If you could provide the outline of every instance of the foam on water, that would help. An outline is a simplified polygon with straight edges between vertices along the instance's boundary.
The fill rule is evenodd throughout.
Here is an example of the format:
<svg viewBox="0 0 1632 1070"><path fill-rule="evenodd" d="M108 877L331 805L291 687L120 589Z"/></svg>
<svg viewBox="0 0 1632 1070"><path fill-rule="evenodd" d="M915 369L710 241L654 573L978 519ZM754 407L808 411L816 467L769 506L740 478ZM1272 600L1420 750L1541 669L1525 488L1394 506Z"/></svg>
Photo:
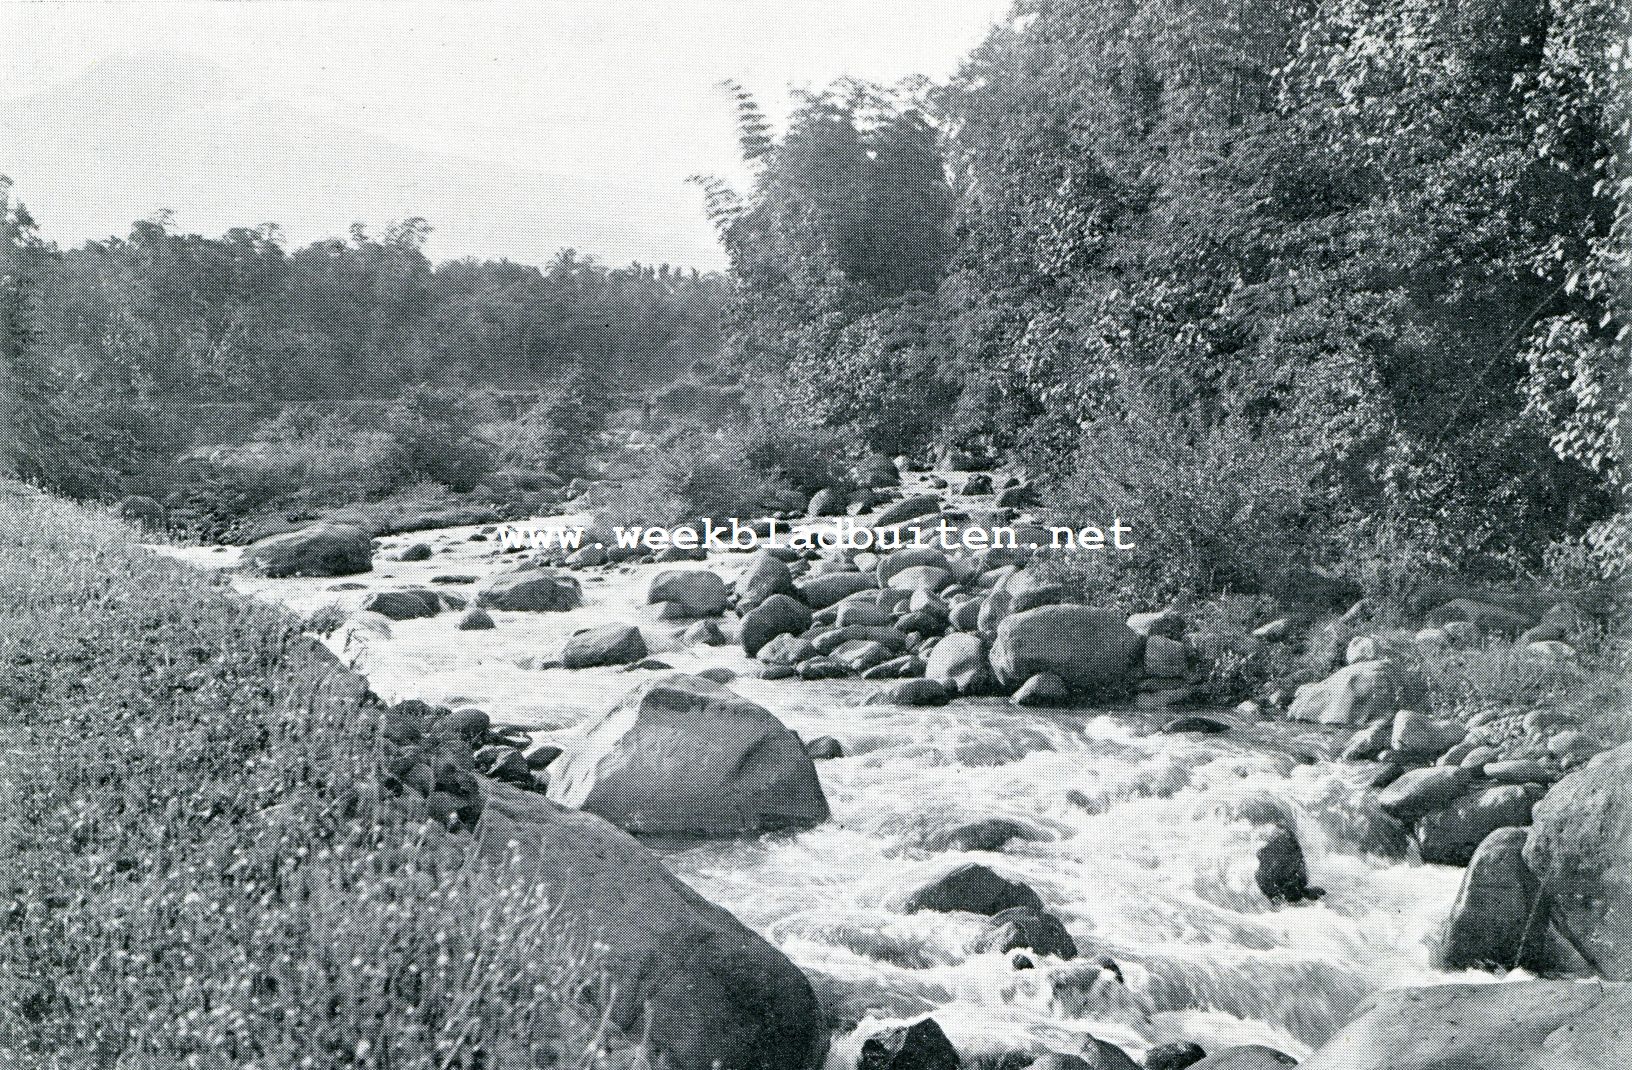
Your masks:
<svg viewBox="0 0 1632 1070"><path fill-rule="evenodd" d="M1088 1033L1137 1053L1156 1043L1189 1038L1209 1048L1263 1042L1302 1056L1343 1024L1364 997L1383 988L1447 980L1428 966L1430 946L1455 895L1462 871L1410 861L1384 831L1354 769L1310 755L1324 750L1279 726L1247 726L1223 736L1162 735L1143 715L1019 709L999 700L965 701L934 709L861 704L878 686L854 681L766 681L744 675L729 686L767 707L803 737L835 736L847 757L817 763L833 819L805 833L697 845L664 852L667 864L682 878L778 945L807 972L836 1019L856 1026L836 1039L828 1065L848 1070L865 1035L929 1012L966 1054L1034 1047L1075 1052ZM573 630L607 622L639 623L653 654L683 672L722 666L748 674L756 668L738 647L681 647L678 626L642 603L652 574L676 564L580 573L587 605L567 613L494 613L496 630L461 632L454 613L400 624L345 651L383 697L482 706L498 721L523 724L560 743L646 674L618 669L542 670L521 666L554 655ZM968 861L1028 882L1069 929L1082 955L1069 963L1031 954L1037 968L1017 971L1007 955L971 952L984 926L975 916L904 912L902 902L921 883ZM428 584L432 576L453 573L485 578L513 563L464 528L388 538L387 547L428 541L439 551L423 563L379 562L358 591L334 592L331 580L237 578L240 588L308 613L333 603L355 608L370 591ZM1314 883L1328 892L1319 903L1274 908L1253 882L1262 830L1235 816L1243 800L1270 796L1295 822ZM930 834L994 816L1014 820L1036 833L999 851L932 851L922 846ZM206 567L231 566L237 554L205 548L164 551ZM747 557L725 553L705 566L730 576ZM1117 961L1121 983L1094 962L1102 954ZM439 588L469 595L473 585Z"/></svg>

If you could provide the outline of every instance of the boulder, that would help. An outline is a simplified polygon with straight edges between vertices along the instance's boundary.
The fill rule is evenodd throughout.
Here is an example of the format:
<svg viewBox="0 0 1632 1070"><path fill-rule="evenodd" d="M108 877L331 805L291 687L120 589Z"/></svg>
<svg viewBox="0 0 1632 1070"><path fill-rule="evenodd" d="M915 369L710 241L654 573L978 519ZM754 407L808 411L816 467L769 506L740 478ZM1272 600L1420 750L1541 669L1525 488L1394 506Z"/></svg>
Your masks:
<svg viewBox="0 0 1632 1070"><path fill-rule="evenodd" d="M941 509L941 501L937 495L921 495L903 499L884 509L870 519L874 527L884 527L936 513Z"/></svg>
<svg viewBox="0 0 1632 1070"><path fill-rule="evenodd" d="M812 760L832 760L844 757L844 750L839 741L830 736L823 736L810 740L805 746L805 752Z"/></svg>
<svg viewBox="0 0 1632 1070"><path fill-rule="evenodd" d="M811 826L828 819L829 810L811 761L798 738L764 708L709 680L673 673L638 686L593 722L551 767L550 798L605 817L633 833L680 839L710 838Z"/></svg>
<svg viewBox="0 0 1632 1070"><path fill-rule="evenodd" d="M934 851L999 851L1011 840L1033 840L1039 838L1037 831L1014 821L1001 818L990 818L931 833L923 838L922 844L926 849Z"/></svg>
<svg viewBox="0 0 1632 1070"><path fill-rule="evenodd" d="M870 575L855 571L831 573L814 577L798 585L798 597L809 607L820 609L835 605L851 595L877 588L874 578Z"/></svg>
<svg viewBox="0 0 1632 1070"><path fill-rule="evenodd" d="M1427 689L1419 675L1390 660L1359 661L1341 668L1321 682L1302 685L1296 690L1289 714L1292 719L1338 725L1361 726L1383 717L1392 718L1400 709L1420 705Z"/></svg>
<svg viewBox="0 0 1632 1070"><path fill-rule="evenodd" d="M1066 960L1075 958L1078 952L1077 946L1062 922L1053 914L1028 907L1017 907L1002 911L992 917L988 929L976 942L975 949L980 952L995 951L1005 953L1014 950L1024 949Z"/></svg>
<svg viewBox="0 0 1632 1070"><path fill-rule="evenodd" d="M1023 706L1046 706L1063 704L1069 701L1069 690L1061 679L1055 674L1045 672L1030 677L1015 691L1011 699L1012 704Z"/></svg>
<svg viewBox="0 0 1632 1070"><path fill-rule="evenodd" d="M958 1070L961 1064L957 1052L934 1019L926 1018L912 1025L887 1029L868 1038L862 1043L855 1070Z"/></svg>
<svg viewBox="0 0 1632 1070"><path fill-rule="evenodd" d="M648 589L647 604L665 603L679 607L679 612L691 617L704 617L717 615L724 610L727 602L727 590L725 582L715 573L703 570L668 570L654 577Z"/></svg>
<svg viewBox="0 0 1632 1070"><path fill-rule="evenodd" d="M859 673L888 661L895 654L892 649L879 642L868 639L852 639L842 643L831 651L828 656L852 672Z"/></svg>
<svg viewBox="0 0 1632 1070"><path fill-rule="evenodd" d="M756 655L767 642L779 635L802 632L811 626L812 619L809 607L788 595L777 593L770 595L742 618L740 630L743 649L751 656Z"/></svg>
<svg viewBox="0 0 1632 1070"><path fill-rule="evenodd" d="M576 579L540 569L529 568L497 576L477 593L478 606L508 611L530 611L535 612L564 611L576 608L582 604L581 588Z"/></svg>
<svg viewBox="0 0 1632 1070"><path fill-rule="evenodd" d="M919 707L945 705L951 697L947 688L933 679L920 678L905 680L899 684L881 691L869 699L869 704L888 704Z"/></svg>
<svg viewBox="0 0 1632 1070"><path fill-rule="evenodd" d="M1181 614L1171 608L1159 611L1135 613L1129 616L1126 622L1130 629L1143 636L1159 636L1174 640L1182 639L1187 627L1187 622Z"/></svg>
<svg viewBox="0 0 1632 1070"><path fill-rule="evenodd" d="M693 645L723 645L726 641L726 637L719 624L712 620L699 620L686 628L681 637L685 643Z"/></svg>
<svg viewBox="0 0 1632 1070"><path fill-rule="evenodd" d="M1417 837L1423 861L1431 863L1464 866L1469 863L1480 843L1498 828L1530 825L1533 806L1543 790L1537 785L1499 785L1473 791L1460 797L1441 809L1426 815L1417 823Z"/></svg>
<svg viewBox="0 0 1632 1070"><path fill-rule="evenodd" d="M1533 810L1534 824L1524 850L1524 860L1551 897L1551 922L1599 975L1617 981L1632 980L1632 744L1621 744L1561 779Z"/></svg>
<svg viewBox="0 0 1632 1070"><path fill-rule="evenodd" d="M1385 991L1369 999L1355 1019L1302 1064L1303 1070L1601 1070L1606 1067L1632 1066L1632 985L1535 980L1498 984L1446 985Z"/></svg>
<svg viewBox="0 0 1632 1070"><path fill-rule="evenodd" d="M816 518L842 515L846 501L843 492L833 488L822 488L812 495L807 508L807 517Z"/></svg>
<svg viewBox="0 0 1632 1070"><path fill-rule="evenodd" d="M397 560L407 563L422 562L430 559L433 554L433 549L428 543L416 543L403 548L397 556Z"/></svg>
<svg viewBox="0 0 1632 1070"><path fill-rule="evenodd" d="M243 560L247 566L269 577L335 577L369 572L372 567L373 545L369 536L359 528L341 524L319 523L293 531L272 535L255 542L244 551Z"/></svg>
<svg viewBox="0 0 1632 1070"><path fill-rule="evenodd" d="M787 564L768 550L760 549L751 556L743 573L736 583L739 609L747 610L759 606L772 595L795 596L797 590Z"/></svg>
<svg viewBox="0 0 1632 1070"><path fill-rule="evenodd" d="M1378 803L1385 813L1402 821L1411 822L1443 808L1464 794L1473 779L1472 772L1461 767L1432 767L1407 771L1378 792Z"/></svg>
<svg viewBox="0 0 1632 1070"><path fill-rule="evenodd" d="M1409 710L1401 710L1395 716L1391 733L1391 747L1396 753L1409 757L1433 759L1438 757L1464 741L1467 735L1466 730L1458 721L1434 718Z"/></svg>
<svg viewBox="0 0 1632 1070"><path fill-rule="evenodd" d="M1189 649L1184 642L1157 635L1151 635L1145 639L1143 658L1143 671L1150 677L1183 679L1189 671Z"/></svg>
<svg viewBox="0 0 1632 1070"><path fill-rule="evenodd" d="M1284 1067L1297 1066L1297 1060L1281 1051L1260 1045L1248 1045L1218 1051L1191 1065L1191 1070L1280 1070Z"/></svg>
<svg viewBox="0 0 1632 1070"><path fill-rule="evenodd" d="M572 635L563 647L560 657L563 668L574 669L631 664L645 658L649 652L638 627L610 624L586 629Z"/></svg>
<svg viewBox="0 0 1632 1070"><path fill-rule="evenodd" d="M766 664L795 666L803 662L819 656L820 652L810 641L794 634L786 633L775 637L760 648L756 655L757 659Z"/></svg>
<svg viewBox="0 0 1632 1070"><path fill-rule="evenodd" d="M999 624L990 659L999 681L1006 688L1014 688L1038 673L1052 673L1071 689L1125 686L1140 649L1140 637L1128 627L1120 615L1109 610L1073 605L1053 605L1010 614Z"/></svg>
<svg viewBox="0 0 1632 1070"><path fill-rule="evenodd" d="M493 619L487 611L478 607L472 607L464 612L458 620L456 627L460 630L492 630L495 626Z"/></svg>
<svg viewBox="0 0 1632 1070"><path fill-rule="evenodd" d="M1144 1060L1144 1070L1185 1070L1206 1057L1206 1051L1193 1042L1182 1041L1161 1044L1151 1048L1146 1052Z"/></svg>
<svg viewBox="0 0 1632 1070"><path fill-rule="evenodd" d="M1449 970L1476 969L1509 969L1521 965L1534 969L1541 967L1548 913L1539 900L1541 886L1522 859L1528 831L1520 827L1499 828L1486 837L1473 854L1435 955L1437 967Z"/></svg>
<svg viewBox="0 0 1632 1070"><path fill-rule="evenodd" d="M1271 903L1295 903L1320 897L1319 890L1309 887L1305 856L1294 830L1286 825L1271 826L1266 842L1260 848L1257 855L1256 883L1261 891Z"/></svg>
<svg viewBox="0 0 1632 1070"><path fill-rule="evenodd" d="M928 679L941 685L952 694L970 695L983 690L991 678L985 643L977 634L955 633L942 638L933 648L926 659L925 675Z"/></svg>
<svg viewBox="0 0 1632 1070"><path fill-rule="evenodd" d="M936 593L946 588L953 581L948 569L932 565L919 565L899 570L892 574L889 584L893 588L907 591Z"/></svg>
<svg viewBox="0 0 1632 1070"><path fill-rule="evenodd" d="M390 620L401 621L435 616L440 610L442 605L441 597L432 590L402 590L377 592L368 596L364 601L361 608L366 611L380 614Z"/></svg>
<svg viewBox="0 0 1632 1070"><path fill-rule="evenodd" d="M558 806L538 794L482 778L484 805L480 846L489 857L501 861L515 842L530 885L543 887L562 924L596 942L595 966L612 998L609 1012L613 1025L636 1037L645 1029L657 1057L676 1067L720 1067L732 1070L778 1070L819 1065L826 1045L824 1014L807 979L781 952L675 876L646 848L602 818Z"/></svg>
<svg viewBox="0 0 1632 1070"><path fill-rule="evenodd" d="M1007 880L988 868L978 864L965 864L946 873L916 890L906 901L905 908L908 913L926 910L941 912L961 911L992 916L1014 908L1027 908L1040 913L1044 906L1035 891L1022 882Z"/></svg>
<svg viewBox="0 0 1632 1070"><path fill-rule="evenodd" d="M1507 608L1467 598L1459 598L1446 603L1430 611L1425 618L1430 626L1443 626L1450 622L1464 622L1474 625L1485 633L1513 637L1522 633L1536 621L1532 618Z"/></svg>
<svg viewBox="0 0 1632 1070"><path fill-rule="evenodd" d="M949 571L950 563L945 553L930 546L906 546L891 553L881 559L877 565L876 572L879 586L888 587L897 574L911 568L927 566Z"/></svg>

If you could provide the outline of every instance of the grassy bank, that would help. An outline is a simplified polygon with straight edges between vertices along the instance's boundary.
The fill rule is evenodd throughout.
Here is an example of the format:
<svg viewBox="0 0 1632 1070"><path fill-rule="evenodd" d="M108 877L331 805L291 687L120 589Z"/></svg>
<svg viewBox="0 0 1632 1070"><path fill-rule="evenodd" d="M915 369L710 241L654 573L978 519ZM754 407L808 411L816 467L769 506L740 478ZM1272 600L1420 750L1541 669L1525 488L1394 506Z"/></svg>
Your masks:
<svg viewBox="0 0 1632 1070"><path fill-rule="evenodd" d="M483 1068L592 1065L601 1046L583 956L530 886L469 860L466 839L396 817L373 790L380 718L360 680L343 672L279 611L234 597L215 580L136 548L129 529L105 516L0 482L0 895L0 1065L47 1068Z"/></svg>

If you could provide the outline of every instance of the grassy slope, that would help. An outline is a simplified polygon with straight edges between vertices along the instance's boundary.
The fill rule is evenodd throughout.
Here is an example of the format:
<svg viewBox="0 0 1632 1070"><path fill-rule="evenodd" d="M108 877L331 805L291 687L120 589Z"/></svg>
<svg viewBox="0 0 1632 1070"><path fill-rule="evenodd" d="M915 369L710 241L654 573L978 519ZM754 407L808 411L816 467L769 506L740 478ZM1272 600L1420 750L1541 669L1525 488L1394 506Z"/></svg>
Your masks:
<svg viewBox="0 0 1632 1070"><path fill-rule="evenodd" d="M213 579L138 549L128 529L101 515L0 482L0 860L0 1067L412 1068L587 1065L599 1043L580 998L587 972L530 887L467 863L464 841L437 828L404 825L371 791L379 724L356 678L339 671L277 610L233 597Z"/></svg>

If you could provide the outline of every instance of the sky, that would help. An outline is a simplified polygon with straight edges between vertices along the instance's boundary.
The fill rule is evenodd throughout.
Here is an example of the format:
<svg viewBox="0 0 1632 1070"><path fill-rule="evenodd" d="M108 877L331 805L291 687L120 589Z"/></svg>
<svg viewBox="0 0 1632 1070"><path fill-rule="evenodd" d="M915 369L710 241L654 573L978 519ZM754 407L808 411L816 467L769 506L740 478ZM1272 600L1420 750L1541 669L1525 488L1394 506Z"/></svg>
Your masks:
<svg viewBox="0 0 1632 1070"><path fill-rule="evenodd" d="M343 234L354 220L376 225L414 213L430 218L432 256L503 256L535 262L568 245L618 264L633 259L717 268L724 261L686 176L701 172L737 176L731 102L717 83L730 77L749 87L773 116L785 115L790 87L820 87L843 75L889 83L914 73L944 79L1003 14L1008 0L592 0L519 2L331 0L10 0L0 3L7 62L0 66L0 164L49 237L64 245L126 232L131 221L168 207L181 228L216 234L229 226L278 221L292 242Z"/></svg>

